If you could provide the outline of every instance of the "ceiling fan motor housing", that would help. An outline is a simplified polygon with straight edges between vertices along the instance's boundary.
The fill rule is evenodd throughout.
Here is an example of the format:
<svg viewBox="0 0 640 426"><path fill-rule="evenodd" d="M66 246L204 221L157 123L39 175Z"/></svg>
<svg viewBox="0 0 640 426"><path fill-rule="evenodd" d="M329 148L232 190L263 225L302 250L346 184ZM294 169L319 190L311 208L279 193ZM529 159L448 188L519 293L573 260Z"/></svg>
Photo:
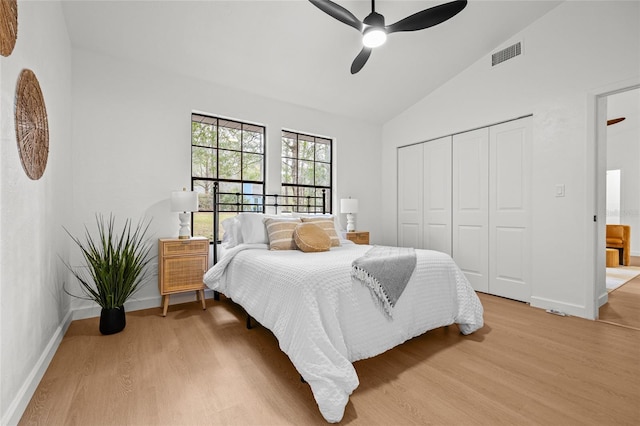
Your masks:
<svg viewBox="0 0 640 426"><path fill-rule="evenodd" d="M378 27L384 29L385 25L385 21L384 16L376 12L372 12L363 20L363 24L368 25L366 26Z"/></svg>

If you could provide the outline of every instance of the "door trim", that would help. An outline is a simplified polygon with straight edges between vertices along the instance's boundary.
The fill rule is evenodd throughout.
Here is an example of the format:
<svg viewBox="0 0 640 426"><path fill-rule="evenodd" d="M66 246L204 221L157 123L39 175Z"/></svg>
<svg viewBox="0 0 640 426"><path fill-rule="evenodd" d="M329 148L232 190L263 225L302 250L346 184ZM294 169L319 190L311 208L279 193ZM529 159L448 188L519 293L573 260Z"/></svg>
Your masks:
<svg viewBox="0 0 640 426"><path fill-rule="evenodd" d="M600 306L607 302L608 298L605 284L606 276L604 248L606 244L606 131L607 97L614 94L634 89L640 88L640 77L616 83L590 91L587 97L587 141L586 145L587 165L587 180L592 188L587 188L586 207L588 228L585 233L587 237L585 257L585 265L593 265L590 277L591 282L585 286L585 314L591 319L598 319ZM592 222L591 217L597 219Z"/></svg>

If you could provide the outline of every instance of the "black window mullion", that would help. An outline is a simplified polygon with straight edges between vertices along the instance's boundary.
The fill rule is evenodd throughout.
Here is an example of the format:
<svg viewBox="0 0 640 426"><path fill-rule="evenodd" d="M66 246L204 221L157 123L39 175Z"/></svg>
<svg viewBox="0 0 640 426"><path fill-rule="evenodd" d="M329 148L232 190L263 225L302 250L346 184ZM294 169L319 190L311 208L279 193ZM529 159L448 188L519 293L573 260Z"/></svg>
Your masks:
<svg viewBox="0 0 640 426"><path fill-rule="evenodd" d="M215 178L219 180L220 168L220 157L219 153L220 137L220 124L218 119L216 119L216 141L217 141L215 149L216 151L216 171Z"/></svg>
<svg viewBox="0 0 640 426"><path fill-rule="evenodd" d="M296 153L295 164L295 182L297 186L299 183L299 177L300 169L299 171L300 145L300 135L296 133L296 150L295 155ZM295 192L297 197L299 195L297 187Z"/></svg>
<svg viewBox="0 0 640 426"><path fill-rule="evenodd" d="M240 155L240 179L243 180L244 176L244 153L245 155L244 148L244 124L240 124L240 130L239 128L240 133L239 137Z"/></svg>
<svg viewBox="0 0 640 426"><path fill-rule="evenodd" d="M316 177L316 152L317 146L315 137L314 136L313 147L313 180L314 186L315 186L317 182Z"/></svg>

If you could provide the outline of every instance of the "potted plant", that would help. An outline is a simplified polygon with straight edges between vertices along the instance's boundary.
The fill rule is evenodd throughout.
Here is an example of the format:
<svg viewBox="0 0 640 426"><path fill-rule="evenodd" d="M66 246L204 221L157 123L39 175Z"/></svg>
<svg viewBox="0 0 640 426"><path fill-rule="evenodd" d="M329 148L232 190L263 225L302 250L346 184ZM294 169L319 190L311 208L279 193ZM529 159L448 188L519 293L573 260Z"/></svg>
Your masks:
<svg viewBox="0 0 640 426"><path fill-rule="evenodd" d="M125 329L126 321L124 303L146 283L149 263L153 259L150 255L151 247L146 237L150 222L139 221L136 227L132 227L131 220L127 219L120 234L115 231L115 220L112 214L107 221L102 215L96 215L98 233L97 237L92 236L86 227L84 241L74 236L65 228L65 230L80 249L86 265L75 268L65 262L67 267L79 281L83 295L73 294L65 288L65 292L74 297L94 301L101 307L100 332L105 335L117 333Z"/></svg>

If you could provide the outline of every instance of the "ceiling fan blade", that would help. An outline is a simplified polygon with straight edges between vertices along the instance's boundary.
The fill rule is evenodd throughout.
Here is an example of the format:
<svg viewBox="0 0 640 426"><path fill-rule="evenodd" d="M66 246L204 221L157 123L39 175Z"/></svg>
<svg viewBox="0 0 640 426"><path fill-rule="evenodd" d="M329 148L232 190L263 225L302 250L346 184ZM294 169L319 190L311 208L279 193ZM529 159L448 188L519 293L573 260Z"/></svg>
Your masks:
<svg viewBox="0 0 640 426"><path fill-rule="evenodd" d="M361 70L369 58L372 50L372 48L364 47L363 48L354 60L351 67L351 74L355 74Z"/></svg>
<svg viewBox="0 0 640 426"><path fill-rule="evenodd" d="M624 120L625 120L626 117L618 117L620 118L611 119L607 120L607 126L611 125L616 124Z"/></svg>
<svg viewBox="0 0 640 426"><path fill-rule="evenodd" d="M407 17L391 25L387 26L387 33L406 31L414 31L428 28L441 23L453 17L465 8L467 4L467 0L458 0L423 10Z"/></svg>
<svg viewBox="0 0 640 426"><path fill-rule="evenodd" d="M353 27L359 31L362 31L363 25L353 14L346 9L339 5L329 0L309 0L310 2L324 12L336 19L348 25Z"/></svg>

